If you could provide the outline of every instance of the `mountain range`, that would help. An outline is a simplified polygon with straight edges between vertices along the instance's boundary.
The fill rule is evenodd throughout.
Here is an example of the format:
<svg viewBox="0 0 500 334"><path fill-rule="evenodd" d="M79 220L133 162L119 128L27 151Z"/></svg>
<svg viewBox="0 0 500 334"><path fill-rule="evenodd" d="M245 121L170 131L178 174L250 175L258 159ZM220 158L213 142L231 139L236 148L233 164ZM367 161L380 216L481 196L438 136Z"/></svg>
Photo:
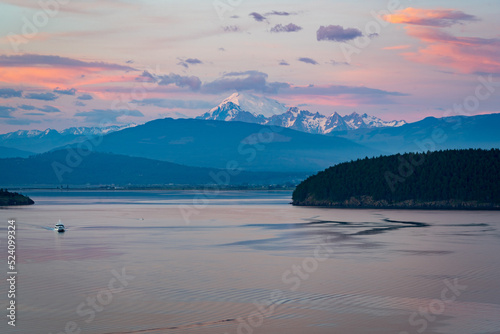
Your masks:
<svg viewBox="0 0 500 334"><path fill-rule="evenodd" d="M227 122L192 119L175 119L167 118L152 121L145 124L111 133L103 137L101 141L95 145L90 141L81 145L93 146L95 151L141 157L192 166L225 169L228 164L237 164L239 168L250 171L301 172L312 172L342 161L378 154L377 150L369 149L350 140L333 136L316 135L285 128L240 122Z"/></svg>
<svg viewBox="0 0 500 334"><path fill-rule="evenodd" d="M33 152L26 151L17 149L15 148L0 146L0 158L5 158L20 157L24 158L34 154Z"/></svg>
<svg viewBox="0 0 500 334"><path fill-rule="evenodd" d="M220 104L206 113L196 119L227 121L238 121L257 124L279 126L310 133L319 134L327 134L338 131L345 131L366 128L393 127L398 127L407 123L404 121L394 121L386 122L376 117L365 114L360 115L355 112L344 117L335 112L328 117L317 112L313 113L307 110L301 110L296 107L287 108L282 104L277 101L267 98L258 98L250 94L242 93L235 93Z"/></svg>
<svg viewBox="0 0 500 334"><path fill-rule="evenodd" d="M234 93L204 115L196 118L200 120L211 120L233 122L242 122L255 124L277 126L314 134L335 134L345 131L386 127L398 127L404 125L406 121L396 121L386 122L380 119L366 114L361 115L354 113L343 117L336 113L328 116L299 109L295 107L289 108L275 100L246 93ZM120 126L98 127L73 127L60 131L52 129L40 130L22 130L0 135L0 158L17 157L26 157L35 153L42 153L68 145L85 141L88 137L105 135L135 126L135 124Z"/></svg>
<svg viewBox="0 0 500 334"><path fill-rule="evenodd" d="M124 186L206 185L230 186L235 185L250 185L295 184L305 178L305 174L295 173L266 172L262 173L241 171L237 173L217 169L190 167L168 162L106 153L91 152L87 151L81 160L76 156L72 156L72 163L68 164L69 150L58 150L25 158L18 158L0 159L0 183L2 187L25 186L43 187L64 185L81 186L101 186L105 185Z"/></svg>
<svg viewBox="0 0 500 334"><path fill-rule="evenodd" d="M0 135L0 157L11 157L13 152L7 152L3 153L3 148L9 148L23 151L13 155L21 157L35 153L41 153L66 145L86 140L90 136L103 135L124 129L136 125L132 125L100 127L73 127L60 131L49 129L43 131L39 130L20 130Z"/></svg>
<svg viewBox="0 0 500 334"><path fill-rule="evenodd" d="M500 125L500 113L470 116L455 116L442 118L428 117L418 122L410 123L400 127L390 128L361 129L339 133L338 136L351 140L367 147L382 151L387 154L453 149L467 149L471 148L482 149L500 148L500 133L498 129Z"/></svg>
<svg viewBox="0 0 500 334"><path fill-rule="evenodd" d="M4 186L50 186L63 184L78 185L166 185L170 184L187 185L214 184L221 180L224 185L229 174L229 185L260 185L298 183L313 172L342 161L373 155L375 150L366 148L347 139L332 136L316 135L279 127L273 127L241 122L225 122L190 119L175 119L165 118L99 136L89 136L83 141L73 143L46 153L33 155L27 158L12 158L0 159L0 184Z"/></svg>
<svg viewBox="0 0 500 334"><path fill-rule="evenodd" d="M233 178L232 181L259 184L281 180L292 179L292 174L305 176L341 162L388 154L453 149L478 148L488 149L500 147L500 114L438 118L429 117L415 123L388 122L366 115L353 114L342 117L336 113L328 117L295 108L288 108L273 100L235 94L199 119L159 119L135 126L99 128L71 128L63 131L49 130L18 131L0 136L0 159L1 173L0 184L28 184L55 183L54 172L49 163L63 159L67 164L75 154L84 161L66 181L98 184L107 180L94 175L101 169L111 183L155 184L201 182L207 181L207 173L237 169L246 172L253 172L252 177ZM188 176L189 181L176 171L183 170ZM81 154L82 150L91 150L92 154ZM326 129L335 129L325 134Z"/></svg>

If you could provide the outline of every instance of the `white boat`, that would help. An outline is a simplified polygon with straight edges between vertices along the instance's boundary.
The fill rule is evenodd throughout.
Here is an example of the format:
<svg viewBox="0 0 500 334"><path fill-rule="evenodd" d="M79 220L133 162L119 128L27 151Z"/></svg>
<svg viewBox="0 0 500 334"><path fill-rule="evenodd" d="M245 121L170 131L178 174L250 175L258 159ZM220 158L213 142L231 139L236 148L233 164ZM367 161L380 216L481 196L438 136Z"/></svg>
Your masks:
<svg viewBox="0 0 500 334"><path fill-rule="evenodd" d="M56 224L55 225L54 230L58 232L63 232L65 231L65 227L64 226L59 219L59 222Z"/></svg>

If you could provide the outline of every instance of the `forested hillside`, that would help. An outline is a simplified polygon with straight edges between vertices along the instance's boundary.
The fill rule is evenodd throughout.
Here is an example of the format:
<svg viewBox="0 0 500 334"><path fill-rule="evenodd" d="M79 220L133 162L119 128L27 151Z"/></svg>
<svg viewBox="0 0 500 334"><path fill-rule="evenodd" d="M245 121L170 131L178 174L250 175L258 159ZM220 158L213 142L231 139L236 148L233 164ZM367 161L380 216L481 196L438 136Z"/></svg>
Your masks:
<svg viewBox="0 0 500 334"><path fill-rule="evenodd" d="M32 200L28 197L17 193L13 193L8 191L5 189L0 189L0 206L21 205L29 205L34 204L34 201Z"/></svg>
<svg viewBox="0 0 500 334"><path fill-rule="evenodd" d="M500 149L485 150L469 149L467 150L451 150L412 154L396 155L365 159L339 164L308 178L297 187L293 194L293 205L345 207L387 207L410 208L414 207L429 208L500 208Z"/></svg>

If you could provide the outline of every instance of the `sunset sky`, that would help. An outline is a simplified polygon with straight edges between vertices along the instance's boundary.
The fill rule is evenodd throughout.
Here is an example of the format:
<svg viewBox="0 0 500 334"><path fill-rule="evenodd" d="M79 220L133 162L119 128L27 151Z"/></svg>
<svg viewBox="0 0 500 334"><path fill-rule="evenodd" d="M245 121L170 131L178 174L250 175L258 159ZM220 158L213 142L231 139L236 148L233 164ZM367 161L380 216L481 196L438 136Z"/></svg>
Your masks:
<svg viewBox="0 0 500 334"><path fill-rule="evenodd" d="M500 3L496 0L467 1L463 0L393 0L266 1L254 0L144 0L2 0L0 8L0 133L24 129L62 129L74 126L98 126L103 119L115 124L142 123L161 117L194 117L202 114L237 90L275 99L285 104L328 115L336 111L341 114L366 113L388 120L397 119L416 121L428 116L443 117L460 113L455 105L467 106L461 113L470 115L500 112L500 73Z"/></svg>

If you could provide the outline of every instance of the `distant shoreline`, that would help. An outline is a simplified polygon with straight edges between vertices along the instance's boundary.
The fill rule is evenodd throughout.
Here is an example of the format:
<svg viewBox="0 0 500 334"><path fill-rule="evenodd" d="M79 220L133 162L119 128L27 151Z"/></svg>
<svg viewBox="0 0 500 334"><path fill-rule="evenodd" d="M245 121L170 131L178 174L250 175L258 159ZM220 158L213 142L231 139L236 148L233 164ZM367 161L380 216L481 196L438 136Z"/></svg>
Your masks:
<svg viewBox="0 0 500 334"><path fill-rule="evenodd" d="M11 192L7 190L2 188L1 190L0 188L0 206L20 206L31 205L35 204L35 203L32 199L27 196L20 194L16 192Z"/></svg>
<svg viewBox="0 0 500 334"><path fill-rule="evenodd" d="M342 202L344 203L338 203L315 202L311 201L299 202L295 201L291 203L293 206L310 207L332 208L339 209L372 209L395 210L454 210L459 211L463 210L470 211L500 211L500 205L492 203L479 203L474 201L468 202L457 201L449 200L451 201L428 202L416 202L412 200L403 202L390 204L386 203L379 203L369 204Z"/></svg>
<svg viewBox="0 0 500 334"><path fill-rule="evenodd" d="M296 188L294 187L235 187L198 186L194 187L173 187L169 188L155 187L147 187L121 188L123 187L111 188L92 187L86 188L41 188L35 187L17 188L11 188L12 190L19 191L56 191L60 192L81 191L151 191L197 191L201 190L212 191L272 191L292 191Z"/></svg>

